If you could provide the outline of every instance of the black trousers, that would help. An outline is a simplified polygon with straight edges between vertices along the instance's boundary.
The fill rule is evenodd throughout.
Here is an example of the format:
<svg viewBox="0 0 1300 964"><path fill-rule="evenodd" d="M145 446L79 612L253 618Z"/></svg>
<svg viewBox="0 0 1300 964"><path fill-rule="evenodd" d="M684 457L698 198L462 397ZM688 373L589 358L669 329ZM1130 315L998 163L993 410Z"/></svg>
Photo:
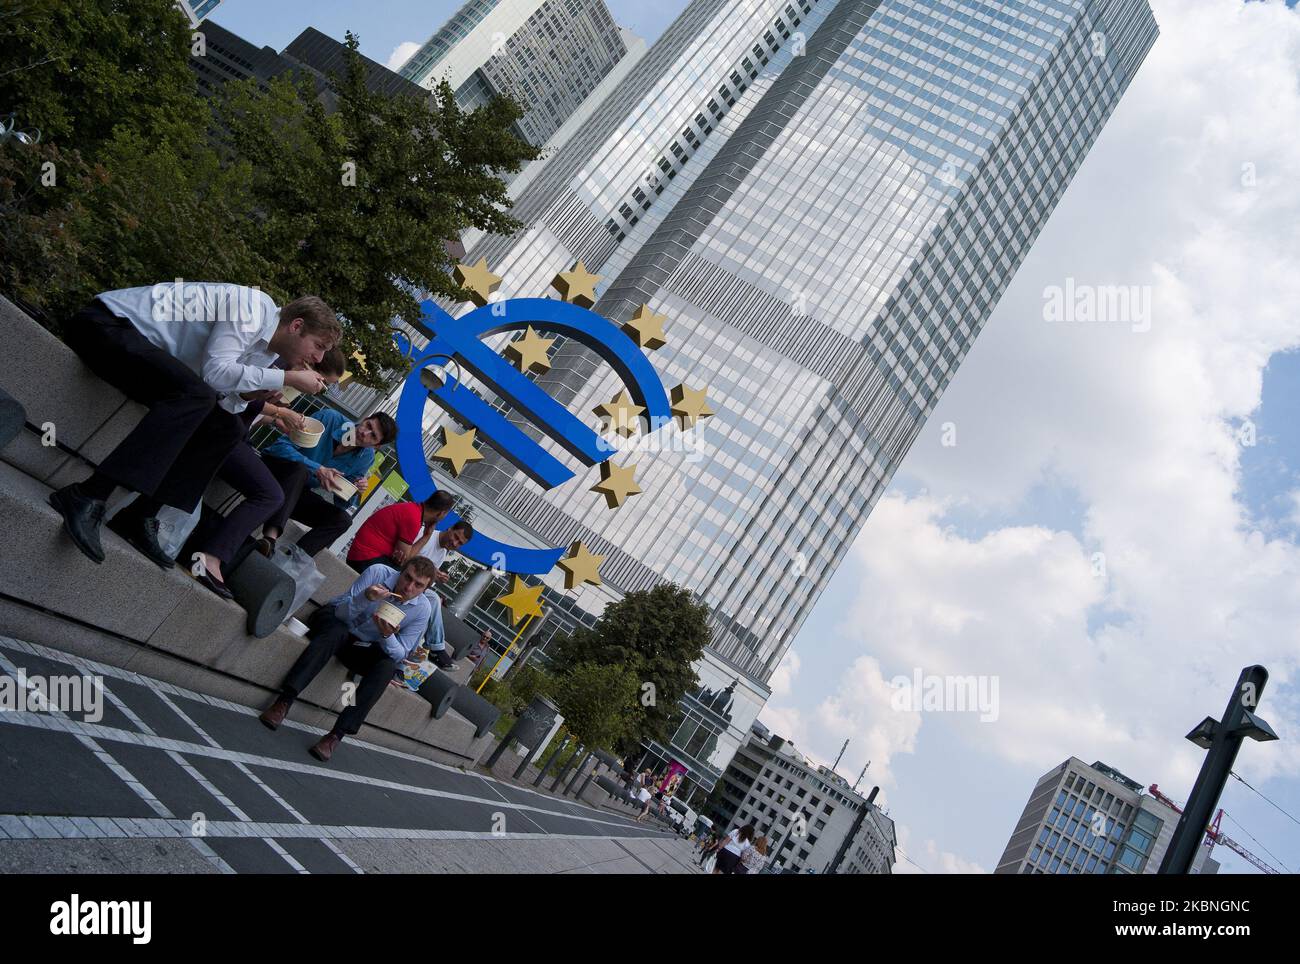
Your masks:
<svg viewBox="0 0 1300 964"><path fill-rule="evenodd" d="M347 626L334 615L332 608L327 606L316 611L310 619L309 644L290 670L281 686L281 694L291 700L297 697L336 655L348 669L363 676L354 696L356 701L341 712L333 730L347 736L357 733L367 714L379 700L396 673L397 665L378 645L360 646L351 634Z"/></svg>
<svg viewBox="0 0 1300 964"><path fill-rule="evenodd" d="M244 495L244 499L225 517L223 522L199 545L199 549L214 556L223 563L229 563L235 552L248 536L282 507L284 496L279 483L251 445L241 440L218 469L217 476Z"/></svg>
<svg viewBox="0 0 1300 964"><path fill-rule="evenodd" d="M149 409L146 415L99 465L98 474L126 488L187 512L192 510L224 460L246 432L240 417L217 406L217 393L184 363L151 343L127 320L113 315L99 301L73 315L64 328L64 340L95 374Z"/></svg>
<svg viewBox="0 0 1300 964"><path fill-rule="evenodd" d="M265 525L277 528L282 532L288 519L292 518L308 526L309 530L298 542L299 547L311 557L330 545L348 530L352 520L347 512L311 491L311 470L304 464L268 455L263 457L267 468L283 492L283 501L278 510L265 520Z"/></svg>

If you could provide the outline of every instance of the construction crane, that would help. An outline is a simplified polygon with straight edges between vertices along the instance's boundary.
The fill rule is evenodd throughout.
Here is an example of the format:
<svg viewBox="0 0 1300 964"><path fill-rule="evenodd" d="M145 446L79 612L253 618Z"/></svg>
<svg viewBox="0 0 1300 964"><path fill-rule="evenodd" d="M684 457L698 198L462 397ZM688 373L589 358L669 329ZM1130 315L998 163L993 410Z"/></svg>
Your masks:
<svg viewBox="0 0 1300 964"><path fill-rule="evenodd" d="M1207 848L1207 856L1212 856L1213 848L1216 844L1226 847L1236 853L1265 874L1281 874L1282 872L1262 860L1220 830L1224 810L1219 808L1212 825L1206 828L1206 837L1203 845ZM1183 812L1182 808L1159 790L1155 783L1148 788L1150 794L1180 814Z"/></svg>

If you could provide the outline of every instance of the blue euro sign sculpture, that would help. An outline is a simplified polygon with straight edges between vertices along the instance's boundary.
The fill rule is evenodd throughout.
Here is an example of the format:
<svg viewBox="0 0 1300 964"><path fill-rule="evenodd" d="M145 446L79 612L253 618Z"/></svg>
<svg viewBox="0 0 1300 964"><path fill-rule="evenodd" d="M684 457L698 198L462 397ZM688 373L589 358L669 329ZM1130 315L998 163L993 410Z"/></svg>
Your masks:
<svg viewBox="0 0 1300 964"><path fill-rule="evenodd" d="M431 301L423 301L420 328L430 339L406 377L399 402L397 450L401 471L413 498L420 502L438 490L427 465L423 444L424 405L430 397L470 427L543 489L553 488L574 477L574 473L447 371L439 386L429 387L422 377L425 367L451 360L525 415L538 429L587 466L603 463L615 452L592 429L481 341L490 335L535 326L572 337L597 353L616 371L637 405L643 406L652 431L671 420L670 405L660 378L638 346L616 325L595 312L571 303L543 298L518 298L491 303L455 319ZM552 569L566 548L530 549L506 544L477 533L459 551L474 561L518 574L544 574ZM451 513L437 526L441 531L455 523L458 515Z"/></svg>

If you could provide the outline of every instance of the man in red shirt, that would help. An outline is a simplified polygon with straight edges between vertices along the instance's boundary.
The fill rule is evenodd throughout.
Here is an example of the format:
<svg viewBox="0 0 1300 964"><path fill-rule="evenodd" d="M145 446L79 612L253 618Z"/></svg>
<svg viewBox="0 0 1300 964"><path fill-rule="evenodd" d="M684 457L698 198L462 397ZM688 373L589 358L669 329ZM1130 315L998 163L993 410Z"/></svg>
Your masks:
<svg viewBox="0 0 1300 964"><path fill-rule="evenodd" d="M346 560L348 565L359 573L377 562L400 568L413 553L413 546L418 540L422 527L432 527L442 520L452 508L455 499L448 492L437 491L422 503L403 502L385 507L373 513L359 528L348 551ZM464 527L466 540L473 534L468 523L457 523Z"/></svg>

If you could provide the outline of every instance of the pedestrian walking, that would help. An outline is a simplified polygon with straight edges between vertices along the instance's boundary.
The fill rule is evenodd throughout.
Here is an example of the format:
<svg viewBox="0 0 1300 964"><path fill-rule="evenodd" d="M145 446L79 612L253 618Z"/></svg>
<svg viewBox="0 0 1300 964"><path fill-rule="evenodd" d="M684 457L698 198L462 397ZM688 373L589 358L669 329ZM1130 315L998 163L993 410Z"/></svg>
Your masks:
<svg viewBox="0 0 1300 964"><path fill-rule="evenodd" d="M766 836L759 836L742 853L739 864L734 871L738 874L755 874L760 873L767 859L768 843Z"/></svg>
<svg viewBox="0 0 1300 964"><path fill-rule="evenodd" d="M748 845L753 841L756 827L752 822L742 827L730 831L724 839L717 853L717 862L713 874L734 874L744 852Z"/></svg>

